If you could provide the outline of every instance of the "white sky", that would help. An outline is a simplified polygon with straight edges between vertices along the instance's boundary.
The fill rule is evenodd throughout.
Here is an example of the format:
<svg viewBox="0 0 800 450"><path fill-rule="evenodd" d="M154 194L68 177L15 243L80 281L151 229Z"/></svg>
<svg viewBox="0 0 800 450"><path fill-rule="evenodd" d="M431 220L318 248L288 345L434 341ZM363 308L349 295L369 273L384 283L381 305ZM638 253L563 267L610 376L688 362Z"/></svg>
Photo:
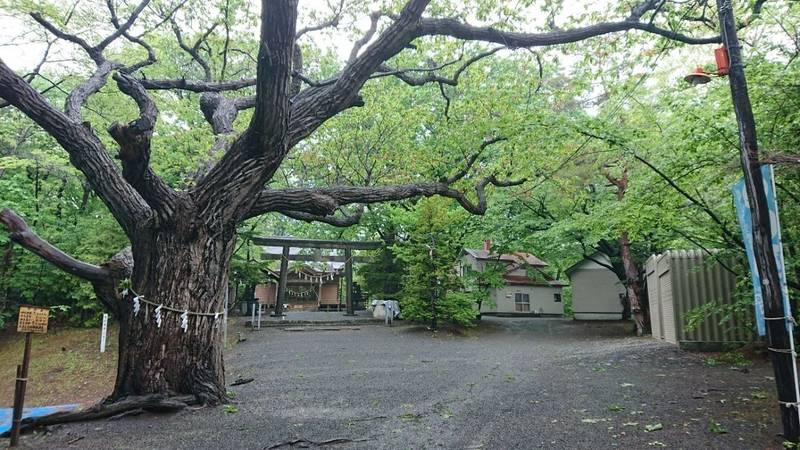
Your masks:
<svg viewBox="0 0 800 450"><path fill-rule="evenodd" d="M29 29L30 24L0 12L0 58L13 69L21 73L37 64L40 60L45 48L45 43L41 41L44 34L42 29ZM681 77L699 63L710 63L713 59L713 46L699 46L673 53L659 60L659 70L670 72L670 78ZM45 70L70 70L69 57L81 51L74 44L59 41L52 50ZM557 23L563 22L565 17L585 12L588 8L592 11L604 11L612 4L617 4L619 0L584 0L567 2L561 17L556 19ZM336 32L322 36L310 34L317 44L334 49L344 60L352 46L352 40L343 32ZM544 21L544 14L539 11L540 0L527 14L530 18L529 29L534 30L539 29ZM328 0L301 0L301 10L306 12L314 10L327 11ZM567 69L584 55L561 55L561 64ZM369 22L366 14L358 24L360 29L366 29ZM323 11L322 16L327 16Z"/></svg>
<svg viewBox="0 0 800 450"><path fill-rule="evenodd" d="M40 60L47 45L41 40L45 35L42 29L31 29L31 24L9 15L0 10L0 56L6 64L14 70L21 71L35 66ZM600 11L617 2L606 0L589 1L588 0L566 2L562 17L584 12L588 9L592 11ZM324 40L316 39L318 44L334 48L343 58L347 56L354 43L343 33L333 33L332 36L326 36ZM328 4L330 0L300 0L301 12L320 11L321 16L326 17L325 11L329 11ZM76 51L77 47L73 44L61 41L56 44L50 53L56 57L49 59L69 58L70 53ZM544 23L544 14L538 12L538 5L530 8L530 24L532 29L538 28ZM365 15L357 23L360 29L365 30L369 24L369 17ZM72 4L66 0L57 0L67 4ZM309 24L299 23L298 28ZM34 28L40 26L33 23ZM497 0L501 3L505 0Z"/></svg>

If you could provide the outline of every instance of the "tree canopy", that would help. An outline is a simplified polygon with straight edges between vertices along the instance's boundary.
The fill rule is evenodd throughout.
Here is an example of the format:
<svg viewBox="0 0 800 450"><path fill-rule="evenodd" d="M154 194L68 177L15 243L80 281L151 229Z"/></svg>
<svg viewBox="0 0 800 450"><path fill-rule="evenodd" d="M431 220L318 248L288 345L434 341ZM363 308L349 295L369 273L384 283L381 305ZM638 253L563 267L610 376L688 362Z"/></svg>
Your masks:
<svg viewBox="0 0 800 450"><path fill-rule="evenodd" d="M709 65L720 39L713 1L581 2L523 1L513 8L497 1L348 1L313 2L277 1L109 0L104 2L15 1L2 4L18 51L36 55L0 61L0 207L7 208L2 217L0 275L1 323L19 302L61 306L65 319L89 326L104 307L128 324L120 339L135 339L145 352L172 338L175 360L189 352L201 369L166 369L156 383L139 371L143 359L132 353L114 390L120 395L167 390L220 400L221 356L210 342L216 335L212 324L197 319L197 331L206 341L201 345L171 329L155 337L141 316L134 317L118 282L129 277L135 292L181 309L211 314L220 310L227 279L250 285L258 280L257 251L246 237L258 234L385 239L389 244L419 241L415 231L425 219L458 217L459 240L470 247L491 238L499 250L526 250L550 262L556 277L575 262L599 250L609 254L622 283L636 296L636 268L648 255L674 248L716 249L743 259L729 187L739 177L736 130L727 86L719 82L692 89L680 78L695 65ZM765 162L775 163L791 287L800 288L798 140L798 5L757 0L733 2L745 45L747 68ZM443 196L448 201L420 202L421 197ZM193 387L175 381L188 373ZM62 272L59 268L90 282L91 287ZM52 267L15 243L54 263Z"/></svg>

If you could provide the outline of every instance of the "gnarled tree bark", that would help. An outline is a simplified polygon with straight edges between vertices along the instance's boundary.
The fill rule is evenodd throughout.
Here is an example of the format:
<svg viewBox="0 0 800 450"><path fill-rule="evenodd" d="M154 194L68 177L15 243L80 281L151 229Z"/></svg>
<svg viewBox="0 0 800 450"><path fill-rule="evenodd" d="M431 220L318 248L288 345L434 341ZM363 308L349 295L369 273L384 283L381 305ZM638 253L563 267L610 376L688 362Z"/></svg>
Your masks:
<svg viewBox="0 0 800 450"><path fill-rule="evenodd" d="M101 266L80 263L41 240L13 213L4 210L1 221L12 231L12 239L61 268L92 283L99 298L120 320L120 355L118 373L112 400L137 395L191 395L206 403L225 402L224 367L220 348L221 328L211 315L192 316L185 332L180 326L179 311L212 314L222 309L237 224L248 218L273 211L302 220L319 220L343 227L357 222L365 204L434 195L450 196L471 213L481 214L487 209L485 188L514 186L523 180L501 180L489 173L474 184L474 194L466 194L458 187L485 148L503 138L488 139L475 154L466 159L464 169L442 180L395 186L334 186L311 188L265 189L292 148L332 117L349 108L364 105L359 93L367 80L392 74L412 86L426 83L455 84L468 65L497 51L490 49L470 59L449 77L429 73L419 78L408 74L413 70L389 69L387 61L411 45L412 40L427 36L450 36L459 39L493 42L511 48L562 44L616 32L642 31L692 44L719 42L719 36L692 37L659 27L654 20L661 1L643 0L629 16L617 21L543 33L521 33L470 25L453 18L422 17L429 0L408 0L399 14L373 13L366 36L357 42L341 72L318 83L303 76L297 37L338 22L338 13L324 23L297 31L297 0L262 0L259 53L255 63L256 78L214 81L211 66L203 61L197 45L181 45L203 70L203 80L150 80L136 72L156 61L155 53L142 36L129 32L139 16L147 11L148 0L142 0L126 19L118 17L113 2L107 2L114 31L95 45L52 24L43 14L33 13L32 18L57 38L82 48L98 68L70 94L63 112L0 61L0 97L3 106L11 105L33 120L68 152L72 164L84 174L90 187L106 205L131 241L131 249ZM180 89L203 93L200 107L219 138L210 152L224 151L222 157L201 174L195 186L178 193L149 168L150 138L156 125L157 109L148 90ZM134 122L112 125L109 132L119 146L120 172L99 136L80 114L88 98L105 86L112 73L121 91L137 103L140 116ZM106 58L105 50L120 37L147 51L147 58L128 66ZM245 131L237 135L232 127L238 111L254 107L252 119ZM165 306L160 327L153 321L154 305L143 303L137 315L132 305L137 294L149 302ZM132 292L122 296L120 282L130 277ZM254 87L256 95L220 95ZM357 204L354 214L340 216L344 206ZM379 19L389 23L376 37ZM172 19L173 11L159 25ZM176 25L176 38L183 41ZM200 40L215 32L213 27Z"/></svg>

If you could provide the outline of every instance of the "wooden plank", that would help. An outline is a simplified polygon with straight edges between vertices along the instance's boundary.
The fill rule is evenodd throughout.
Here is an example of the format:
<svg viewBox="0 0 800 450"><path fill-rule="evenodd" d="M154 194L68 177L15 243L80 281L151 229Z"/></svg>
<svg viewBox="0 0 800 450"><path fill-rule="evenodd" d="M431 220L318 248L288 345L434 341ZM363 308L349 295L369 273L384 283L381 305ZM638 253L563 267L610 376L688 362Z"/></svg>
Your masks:
<svg viewBox="0 0 800 450"><path fill-rule="evenodd" d="M289 261L316 262L345 262L347 257L339 255L289 255ZM282 254L266 253L261 254L261 260L272 261L276 261L281 260ZM368 256L356 256L352 258L354 263L364 263L372 261L373 258Z"/></svg>
<svg viewBox="0 0 800 450"><path fill-rule="evenodd" d="M355 249L359 250L380 249L384 244L380 241L354 241L332 240L302 239L283 237L254 237L250 239L255 245L276 246L282 247L287 246L297 248L317 248L340 249Z"/></svg>
<svg viewBox="0 0 800 450"><path fill-rule="evenodd" d="M289 327L283 328L283 331L298 332L323 331L330 331L353 330L360 330L360 327L354 326L337 326L333 327L325 326L300 326L296 327Z"/></svg>

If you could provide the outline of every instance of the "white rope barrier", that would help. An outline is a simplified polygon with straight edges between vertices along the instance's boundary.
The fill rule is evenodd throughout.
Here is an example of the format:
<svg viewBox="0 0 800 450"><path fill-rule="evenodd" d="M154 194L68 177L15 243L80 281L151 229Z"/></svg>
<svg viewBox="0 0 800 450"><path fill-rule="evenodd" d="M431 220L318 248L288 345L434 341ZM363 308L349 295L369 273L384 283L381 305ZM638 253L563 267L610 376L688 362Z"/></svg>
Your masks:
<svg viewBox="0 0 800 450"><path fill-rule="evenodd" d="M132 288L128 287L122 291L123 296L133 295L133 315L137 317L141 309L141 304L144 303L146 308L146 316L149 315L149 310L148 305L155 306L153 318L157 328L160 328L162 323L162 312L166 311L179 314L180 326L184 333L188 332L190 316L207 317L213 317L215 322L216 327L219 323L220 318L224 313L224 311L216 312L206 312L190 311L187 309L180 309L174 308L155 302L148 300L143 296L135 292Z"/></svg>

